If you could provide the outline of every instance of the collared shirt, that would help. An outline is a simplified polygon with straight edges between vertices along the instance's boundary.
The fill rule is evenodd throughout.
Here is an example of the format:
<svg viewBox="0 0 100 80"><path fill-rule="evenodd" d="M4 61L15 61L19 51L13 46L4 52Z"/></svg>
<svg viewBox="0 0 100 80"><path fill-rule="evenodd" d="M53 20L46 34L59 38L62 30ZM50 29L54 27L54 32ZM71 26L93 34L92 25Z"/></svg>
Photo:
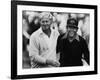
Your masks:
<svg viewBox="0 0 100 80"><path fill-rule="evenodd" d="M39 29L31 35L30 40L30 45L29 56L31 57L31 61L32 67L47 67L47 65L45 65L46 61L46 59L48 59L57 60L56 53L56 47L57 39L59 35L60 34L56 31L52 29L51 30L51 34L49 38L44 32L43 32L41 28Z"/></svg>

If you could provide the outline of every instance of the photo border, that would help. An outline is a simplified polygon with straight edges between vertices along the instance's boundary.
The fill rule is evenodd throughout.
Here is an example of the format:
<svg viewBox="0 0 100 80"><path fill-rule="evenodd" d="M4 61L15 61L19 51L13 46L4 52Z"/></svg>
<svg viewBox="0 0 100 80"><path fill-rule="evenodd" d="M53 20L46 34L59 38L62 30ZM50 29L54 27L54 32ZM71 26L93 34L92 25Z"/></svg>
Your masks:
<svg viewBox="0 0 100 80"><path fill-rule="evenodd" d="M59 3L54 3L42 2L26 1L11 1L11 78L13 79L17 79L32 78L38 78L47 77L51 77L66 76L71 76L80 75L84 75L97 74L97 5L91 5L71 4L67 3L69 4ZM94 9L94 16L95 14L94 19L94 28L95 26L94 31L94 55L95 53L94 60L94 67L95 67L94 71L90 71L78 72L71 72L67 73L69 72L65 73L67 72L58 73L42 74L37 74L31 75L33 74L29 75L17 75L17 5L27 5L42 6L56 7L60 7L67 8L65 7L73 8L77 8L90 9Z"/></svg>

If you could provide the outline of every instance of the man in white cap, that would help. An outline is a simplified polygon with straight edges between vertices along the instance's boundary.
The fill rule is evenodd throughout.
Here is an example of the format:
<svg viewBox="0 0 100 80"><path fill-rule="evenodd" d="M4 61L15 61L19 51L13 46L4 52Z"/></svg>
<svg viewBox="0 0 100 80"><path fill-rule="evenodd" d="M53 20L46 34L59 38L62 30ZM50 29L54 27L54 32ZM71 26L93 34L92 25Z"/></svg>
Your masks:
<svg viewBox="0 0 100 80"><path fill-rule="evenodd" d="M35 32L31 35L30 40L29 57L30 55L31 64L32 68L37 68L52 67L56 67L60 66L60 63L58 61L56 51L56 42L59 34L55 31L56 30L51 29L52 20L52 16L51 13L47 12L44 12L40 13L40 28Z"/></svg>

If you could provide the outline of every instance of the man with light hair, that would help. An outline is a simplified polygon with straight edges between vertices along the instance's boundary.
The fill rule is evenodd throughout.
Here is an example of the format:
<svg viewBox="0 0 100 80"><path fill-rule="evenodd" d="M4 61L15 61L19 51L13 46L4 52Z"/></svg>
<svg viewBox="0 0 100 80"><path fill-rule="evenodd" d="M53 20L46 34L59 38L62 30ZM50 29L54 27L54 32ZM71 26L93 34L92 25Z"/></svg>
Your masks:
<svg viewBox="0 0 100 80"><path fill-rule="evenodd" d="M52 14L49 12L44 12L40 13L40 28L35 32L31 35L30 40L30 45L29 43L30 47L29 50L29 54L31 62L31 67L33 68L37 68L52 67L56 67L60 66L60 63L58 61L56 51L56 46L58 35L59 35L57 31L56 31L51 28L52 20Z"/></svg>

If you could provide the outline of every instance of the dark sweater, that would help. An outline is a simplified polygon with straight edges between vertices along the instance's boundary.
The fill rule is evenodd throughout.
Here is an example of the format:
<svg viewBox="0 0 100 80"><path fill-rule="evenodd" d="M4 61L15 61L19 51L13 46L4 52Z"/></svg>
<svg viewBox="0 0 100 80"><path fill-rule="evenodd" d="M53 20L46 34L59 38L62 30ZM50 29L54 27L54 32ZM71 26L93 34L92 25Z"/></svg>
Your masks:
<svg viewBox="0 0 100 80"><path fill-rule="evenodd" d="M82 66L82 60L81 62L82 56L83 53L84 57L84 58L89 65L89 52L88 47L85 40L80 36L79 37L79 41L76 39L75 38L72 42L68 42L70 41L66 38L63 39L62 36L59 36L57 42L57 53L60 52L60 61L61 67L68 66Z"/></svg>

